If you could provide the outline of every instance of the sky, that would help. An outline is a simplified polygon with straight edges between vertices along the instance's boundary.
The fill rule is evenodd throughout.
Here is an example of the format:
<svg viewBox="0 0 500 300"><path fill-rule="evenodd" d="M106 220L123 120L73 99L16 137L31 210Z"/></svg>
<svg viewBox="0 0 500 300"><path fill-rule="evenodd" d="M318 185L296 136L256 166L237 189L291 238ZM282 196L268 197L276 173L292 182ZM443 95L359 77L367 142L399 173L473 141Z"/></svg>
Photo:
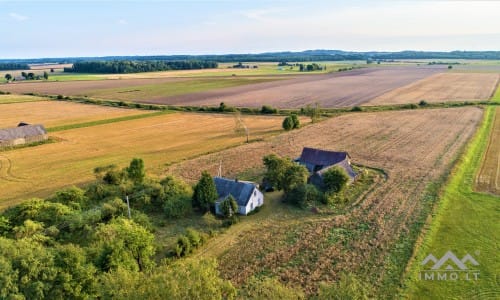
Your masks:
<svg viewBox="0 0 500 300"><path fill-rule="evenodd" d="M0 0L0 58L26 58L91 56L255 53L281 51L298 51L314 49L333 49L351 51L392 51L413 50L436 51L471 50L500 50L500 1L399 1L371 0L331 1L309 0L305 1L217 0L195 1L189 0L91 1L46 1Z"/></svg>

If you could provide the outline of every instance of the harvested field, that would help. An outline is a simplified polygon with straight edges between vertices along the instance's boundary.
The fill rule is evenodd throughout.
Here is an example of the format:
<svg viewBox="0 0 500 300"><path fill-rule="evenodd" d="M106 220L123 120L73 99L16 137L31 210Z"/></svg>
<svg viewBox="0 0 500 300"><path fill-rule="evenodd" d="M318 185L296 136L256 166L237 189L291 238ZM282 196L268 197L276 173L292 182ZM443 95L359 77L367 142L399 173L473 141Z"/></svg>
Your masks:
<svg viewBox="0 0 500 300"><path fill-rule="evenodd" d="M476 179L476 190L500 195L500 108L496 108L495 119L493 123L493 127L490 134L489 144L488 145L487 150L484 156L481 168Z"/></svg>
<svg viewBox="0 0 500 300"><path fill-rule="evenodd" d="M400 88L391 91L373 99L366 104L371 105L412 103L417 103L422 100L429 102L438 102L468 100L487 100L491 97L499 79L500 74L488 73L441 73L429 77Z"/></svg>
<svg viewBox="0 0 500 300"><path fill-rule="evenodd" d="M116 108L57 101L38 101L40 102L18 103L7 104L1 105L0 112L0 128L9 127L15 127L21 121L32 124L42 124L47 128L64 125L80 123L119 117L129 116L143 114L152 112L140 110ZM25 96L19 96L22 100Z"/></svg>
<svg viewBox="0 0 500 300"><path fill-rule="evenodd" d="M143 158L150 173L157 174L168 164L244 143L245 136L235 131L235 120L233 116L214 114L197 114L176 113L171 114L84 128L62 131L50 134L61 142L33 147L0 152L0 209L33 196L43 197L49 195L54 191L68 185L82 184L93 179L93 169L98 166L113 164L124 166L134 157ZM282 117L242 116L242 119L250 129L251 139L256 139L281 132Z"/></svg>
<svg viewBox="0 0 500 300"><path fill-rule="evenodd" d="M16 93L25 93L32 92L44 94L82 95L105 99L134 101L143 103L198 106L203 105L218 106L220 102L224 102L228 105L246 107L260 107L265 104L281 108L299 108L309 104L319 103L323 107L341 107L359 105L387 92L444 70L443 67L413 67L378 67L361 69L345 72L338 72L329 74L293 76L258 76L210 78L178 78L132 79L89 81L21 83L2 85L0 89Z"/></svg>
<svg viewBox="0 0 500 300"><path fill-rule="evenodd" d="M299 108L309 104L319 103L321 107L342 107L360 105L384 93L423 78L440 71L440 68L409 67L394 67L390 68L368 68L330 74L310 76L302 76L294 79L230 88L199 93L194 93L178 96L160 98L144 99L140 102L160 104L185 105L197 106L202 105L216 106L221 102L234 106L247 107L260 107L264 105L270 105L280 108Z"/></svg>
<svg viewBox="0 0 500 300"><path fill-rule="evenodd" d="M422 222L422 212L428 203L424 202L425 186L441 177L467 140L472 136L483 114L483 109L472 107L465 108L354 114L345 115L261 142L243 146L212 154L172 166L168 171L189 180L195 180L200 170L207 169L215 174L220 160L222 160L224 176L234 176L250 168L262 168L262 156L272 153L296 158L304 146L349 151L353 162L383 169L387 172L388 178L363 198L361 203L353 208L348 214L305 221L294 219L283 223L261 222L257 228L250 226L226 244L224 235L213 239L208 246L221 248L226 251L206 251L206 256L214 255L219 258L221 274L239 286L254 275L276 276L287 285L303 288L308 295L315 294L320 282L332 283L338 279L341 272L348 270L377 289L375 294L382 298L394 298L408 258L401 258L400 250L411 253L414 241L407 239L411 235L415 236L415 222Z"/></svg>

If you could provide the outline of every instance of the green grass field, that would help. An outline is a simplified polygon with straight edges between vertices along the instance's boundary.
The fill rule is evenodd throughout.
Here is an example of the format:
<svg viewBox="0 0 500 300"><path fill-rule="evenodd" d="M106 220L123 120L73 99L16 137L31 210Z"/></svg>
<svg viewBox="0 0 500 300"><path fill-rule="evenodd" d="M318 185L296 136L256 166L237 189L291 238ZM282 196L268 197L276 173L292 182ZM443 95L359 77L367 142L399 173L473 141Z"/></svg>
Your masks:
<svg viewBox="0 0 500 300"><path fill-rule="evenodd" d="M223 88L273 81L280 79L271 77L259 78L240 78L236 77L224 79L220 78L210 79L195 79L168 83L131 86L117 88L103 89L85 92L85 95L97 98L120 100L153 99L152 98L175 96L192 93L208 91Z"/></svg>
<svg viewBox="0 0 500 300"><path fill-rule="evenodd" d="M440 201L421 246L412 263L407 284L406 297L413 299L498 299L500 295L498 277L500 269L500 264L498 258L498 242L500 238L499 208L500 198L490 195L473 192L473 184L476 173L482 162L482 157L487 145L495 111L495 107L487 107L485 113L484 120L453 173L451 178L444 190ZM450 249L461 260L467 253L476 259L479 265L475 267L468 264L469 269L478 269L480 273L478 280L464 280L465 271L460 272L459 280L424 280L419 278L424 270L421 264L425 257L432 253L438 260ZM424 269L428 270L431 263Z"/></svg>
<svg viewBox="0 0 500 300"><path fill-rule="evenodd" d="M57 74L53 74L49 75L48 81L71 81L90 80L90 81L97 80L102 80L107 79L99 75L93 74L87 74L67 73L55 73Z"/></svg>
<svg viewBox="0 0 500 300"><path fill-rule="evenodd" d="M48 99L43 97L39 97L26 95L14 95L8 94L6 95L0 95L0 104L8 104L17 103L30 102L43 101L47 101Z"/></svg>

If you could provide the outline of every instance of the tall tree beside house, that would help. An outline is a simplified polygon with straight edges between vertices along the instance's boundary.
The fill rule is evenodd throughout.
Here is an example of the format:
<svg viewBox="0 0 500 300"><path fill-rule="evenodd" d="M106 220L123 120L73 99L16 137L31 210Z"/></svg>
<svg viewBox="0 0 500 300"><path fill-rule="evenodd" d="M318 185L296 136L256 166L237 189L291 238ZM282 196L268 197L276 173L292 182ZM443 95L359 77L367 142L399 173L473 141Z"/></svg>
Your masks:
<svg viewBox="0 0 500 300"><path fill-rule="evenodd" d="M298 186L306 184L309 173L307 169L303 165L293 164L287 168L284 174L283 182L282 184L285 194L291 191Z"/></svg>
<svg viewBox="0 0 500 300"><path fill-rule="evenodd" d="M263 157L263 162L267 169L267 170L264 176L265 180L273 187L278 190L283 190L283 183L285 175L287 168L291 166L292 162L288 159L279 157L274 154L271 154Z"/></svg>
<svg viewBox="0 0 500 300"><path fill-rule="evenodd" d="M193 200L193 206L201 209L204 211L210 211L210 206L214 204L218 197L216 187L213 179L211 175L207 171L203 171L200 179L194 189Z"/></svg>
<svg viewBox="0 0 500 300"><path fill-rule="evenodd" d="M238 211L238 205L235 199L232 195L229 195L225 200L220 203L220 206L223 216L227 218L231 217L234 214Z"/></svg>

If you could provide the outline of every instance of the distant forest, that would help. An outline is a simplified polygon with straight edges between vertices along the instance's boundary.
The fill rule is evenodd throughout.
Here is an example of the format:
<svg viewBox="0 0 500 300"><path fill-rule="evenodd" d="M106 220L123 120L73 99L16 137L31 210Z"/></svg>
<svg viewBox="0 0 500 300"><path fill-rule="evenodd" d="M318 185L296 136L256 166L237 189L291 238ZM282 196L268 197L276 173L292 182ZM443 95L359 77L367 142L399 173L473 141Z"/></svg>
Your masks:
<svg viewBox="0 0 500 300"><path fill-rule="evenodd" d="M0 70L28 70L31 68L25 63L0 63Z"/></svg>
<svg viewBox="0 0 500 300"><path fill-rule="evenodd" d="M309 50L300 52L278 52L254 54L234 54L212 55L169 55L147 56L123 56L89 57L42 58L34 59L0 59L0 63L18 63L29 64L52 63L70 63L94 61L108 62L117 61L131 61L138 62L145 61L149 62L153 61L162 62L194 61L227 62L277 62L286 61L290 62L327 61L360 60L378 60L382 61L389 60L434 59L473 59L500 60L500 51L462 51L440 52L411 51L391 52L353 52L337 50Z"/></svg>
<svg viewBox="0 0 500 300"><path fill-rule="evenodd" d="M218 66L217 62L211 61L185 60L187 61L141 61L119 60L114 61L87 61L77 62L70 68L64 68L64 72L87 73L101 73L110 74L108 73L116 74L131 73L148 72L172 70L189 70L194 69L217 68Z"/></svg>

